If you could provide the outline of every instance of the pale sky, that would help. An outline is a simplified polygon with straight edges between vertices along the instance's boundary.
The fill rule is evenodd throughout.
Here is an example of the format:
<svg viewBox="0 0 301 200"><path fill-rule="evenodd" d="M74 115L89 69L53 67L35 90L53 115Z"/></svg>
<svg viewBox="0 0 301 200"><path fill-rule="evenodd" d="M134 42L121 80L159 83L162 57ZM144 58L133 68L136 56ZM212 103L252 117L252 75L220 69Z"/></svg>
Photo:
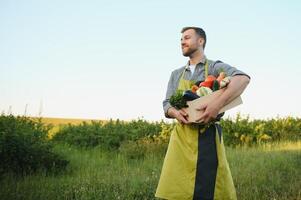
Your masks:
<svg viewBox="0 0 301 200"><path fill-rule="evenodd" d="M13 114L23 115L27 106L27 115L32 116L38 115L42 103L42 117L53 117L105 119L111 118L127 120L141 118L152 120L164 119L162 104L170 74L173 70L186 64L187 58L182 56L180 46L181 29L185 26L200 26L207 32L206 56L213 60L221 60L249 74L252 78L250 84L242 96L244 103L231 111L227 112L227 116L233 116L238 112L253 118L267 118L287 116L301 117L300 94L301 82L299 76L301 72L301 42L299 38L301 34L301 2L296 0L286 1L199 1L165 1L161 0L143 1L114 1L110 0L86 1L46 1L30 0L26 1L1 0L0 7L0 112L7 113L10 107Z"/></svg>

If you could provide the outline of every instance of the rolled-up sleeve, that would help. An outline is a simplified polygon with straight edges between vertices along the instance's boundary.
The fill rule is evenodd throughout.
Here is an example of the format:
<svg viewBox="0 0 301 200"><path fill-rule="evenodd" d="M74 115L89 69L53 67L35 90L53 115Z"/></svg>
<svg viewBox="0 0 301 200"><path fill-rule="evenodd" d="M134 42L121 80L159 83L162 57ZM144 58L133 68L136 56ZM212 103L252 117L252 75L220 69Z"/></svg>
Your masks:
<svg viewBox="0 0 301 200"><path fill-rule="evenodd" d="M167 113L168 109L171 107L172 107L169 101L170 97L173 95L176 90L177 85L176 82L175 77L176 71L173 71L171 74L170 78L168 82L167 90L165 99L163 101L163 108L165 116L165 117L170 118Z"/></svg>
<svg viewBox="0 0 301 200"><path fill-rule="evenodd" d="M247 76L250 80L250 76L244 72L237 69L237 68L230 66L231 65L218 61L220 62L215 62L213 65L213 75L217 77L222 70L224 72L228 75L226 76L231 76L242 75Z"/></svg>

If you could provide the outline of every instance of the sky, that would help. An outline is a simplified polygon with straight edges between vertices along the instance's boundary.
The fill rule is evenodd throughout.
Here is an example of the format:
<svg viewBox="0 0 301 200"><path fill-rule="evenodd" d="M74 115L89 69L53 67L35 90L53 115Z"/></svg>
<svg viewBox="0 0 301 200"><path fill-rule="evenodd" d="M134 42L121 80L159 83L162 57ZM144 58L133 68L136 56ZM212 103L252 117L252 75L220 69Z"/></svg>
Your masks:
<svg viewBox="0 0 301 200"><path fill-rule="evenodd" d="M161 0L143 1L133 0L125 1L99 0L95 1L57 0L50 1L36 0L21 1L0 0L0 112L20 115L52 117L99 119L117 119L128 120L141 118L154 121L165 119L162 104L171 72L187 63L187 57L183 57L180 46L181 28L187 26L200 26L206 31L207 39L205 54L210 60L220 60L243 71L251 76L251 82L242 95L243 104L227 112L226 116L233 117L238 113L258 119L293 116L301 117L300 77L301 73L301 39L301 2L296 0L285 1L273 0L261 1L257 0L247 1L179 1Z"/></svg>

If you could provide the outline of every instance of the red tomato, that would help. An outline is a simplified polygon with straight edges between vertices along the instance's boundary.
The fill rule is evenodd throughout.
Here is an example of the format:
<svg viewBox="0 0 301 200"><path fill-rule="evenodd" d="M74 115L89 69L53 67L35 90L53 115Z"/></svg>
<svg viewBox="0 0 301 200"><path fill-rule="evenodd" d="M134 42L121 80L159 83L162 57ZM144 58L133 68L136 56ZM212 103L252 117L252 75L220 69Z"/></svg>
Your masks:
<svg viewBox="0 0 301 200"><path fill-rule="evenodd" d="M212 88L214 80L216 80L216 77L212 75L208 75L206 79L205 78L205 82L207 82L206 87Z"/></svg>
<svg viewBox="0 0 301 200"><path fill-rule="evenodd" d="M210 88L212 87L213 82L209 82L205 81L206 82L201 82L200 84L200 88L202 86Z"/></svg>

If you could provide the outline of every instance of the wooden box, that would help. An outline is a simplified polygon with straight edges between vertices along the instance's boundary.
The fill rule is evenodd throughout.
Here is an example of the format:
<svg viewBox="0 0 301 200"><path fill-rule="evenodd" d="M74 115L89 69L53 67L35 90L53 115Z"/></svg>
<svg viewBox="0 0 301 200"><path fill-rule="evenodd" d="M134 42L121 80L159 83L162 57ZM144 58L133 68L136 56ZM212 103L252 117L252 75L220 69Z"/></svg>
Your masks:
<svg viewBox="0 0 301 200"><path fill-rule="evenodd" d="M188 108L186 108L186 112L188 113L188 121L194 123L196 123L196 121L197 118L201 115L203 111L200 111L196 110L200 105L205 104L206 104L211 101L220 96L222 92L222 90L220 90L213 92L213 93L199 98L192 101L189 101L187 102ZM242 100L240 96L238 96L232 101L221 109L219 112L220 113L224 112L241 104L242 104ZM202 122L197 122L197 123L201 123Z"/></svg>

